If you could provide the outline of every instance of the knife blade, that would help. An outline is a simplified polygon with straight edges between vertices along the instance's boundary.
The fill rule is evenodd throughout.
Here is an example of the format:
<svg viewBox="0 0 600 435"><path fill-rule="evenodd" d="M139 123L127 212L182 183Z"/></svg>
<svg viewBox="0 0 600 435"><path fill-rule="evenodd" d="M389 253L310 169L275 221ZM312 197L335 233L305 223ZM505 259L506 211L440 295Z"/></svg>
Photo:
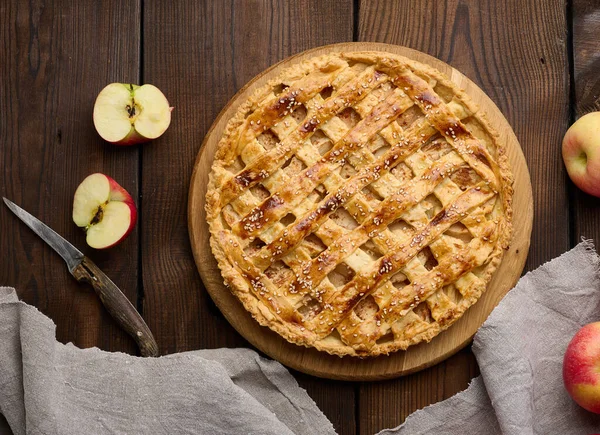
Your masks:
<svg viewBox="0 0 600 435"><path fill-rule="evenodd" d="M78 282L85 282L92 285L106 309L116 321L137 343L142 356L158 356L158 346L149 328L143 319L127 298L121 291L93 262L74 246L45 224L29 213L3 196L4 202L12 212L63 258L70 272Z"/></svg>
<svg viewBox="0 0 600 435"><path fill-rule="evenodd" d="M30 228L55 251L61 256L66 263L68 268L71 273L75 268L83 260L84 254L52 229L42 222L3 196L3 200L10 210Z"/></svg>

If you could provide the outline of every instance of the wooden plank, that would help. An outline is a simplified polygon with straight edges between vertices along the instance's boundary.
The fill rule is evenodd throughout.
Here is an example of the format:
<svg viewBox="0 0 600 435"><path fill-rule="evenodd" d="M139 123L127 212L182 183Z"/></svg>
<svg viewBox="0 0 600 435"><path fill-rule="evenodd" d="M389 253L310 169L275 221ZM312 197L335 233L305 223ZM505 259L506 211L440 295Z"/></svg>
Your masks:
<svg viewBox="0 0 600 435"><path fill-rule="evenodd" d="M465 389L473 378L479 374L478 366L472 353L469 348L461 351L446 361L427 370L411 375L402 377L395 380L375 383L361 383L359 390L359 426L361 434L370 434L375 433L385 428L392 428L399 425L413 412L429 404L440 401Z"/></svg>
<svg viewBox="0 0 600 435"><path fill-rule="evenodd" d="M527 268L532 269L569 248L569 223L566 175L562 162L559 145L568 122L568 65L565 47L567 32L564 3L557 0L496 2L491 0L467 3L450 0L432 3L425 0L412 0L408 2L361 1L359 9L358 40L374 40L408 46L428 53L449 63L475 81L496 103L513 127L528 161L533 187L535 211L534 227ZM440 385L450 375L436 376L452 367L469 372L469 366L460 354L435 367L407 378L384 384L364 384L360 389L359 423L360 433L373 433L383 428L400 424L409 411L448 397L458 390L466 388L469 376L459 380L450 389L439 394L422 394L416 400L411 392L423 385L433 391L439 391ZM394 397L405 412L385 413L384 417L373 420L372 414L388 397ZM408 402L409 393L414 404Z"/></svg>
<svg viewBox="0 0 600 435"><path fill-rule="evenodd" d="M13 435L13 432L12 432L8 423L2 414L0 414L0 434L9 435Z"/></svg>
<svg viewBox="0 0 600 435"><path fill-rule="evenodd" d="M598 36L600 32L600 2L593 0L574 0L572 16L574 77L575 91L575 115L579 117L589 112L600 110L600 48L600 40ZM584 193L573 186L572 190L574 197L573 206L573 238L572 243L577 243L581 237L591 238L595 240L597 247L600 242L600 199Z"/></svg>
<svg viewBox="0 0 600 435"><path fill-rule="evenodd" d="M94 260L135 304L137 294L137 231L121 245L107 252L96 252L86 247L84 235L71 220L73 194L78 184L90 173L102 172L113 177L137 198L138 152L136 147L124 150L109 146L95 133L91 116L96 95L106 84L117 81L136 82L138 78L140 3L111 0L101 3L57 1L51 2L23 2L15 0L0 2L0 82L3 90L0 94L0 167L4 168L0 192L43 220ZM58 340L79 346L135 352L134 342L118 328L103 308L92 288L80 287L69 274L62 260L2 205L0 209L0 250L5 256L0 267L0 283L16 287L23 300L37 307L57 324Z"/></svg>
<svg viewBox="0 0 600 435"><path fill-rule="evenodd" d="M357 387L355 383L322 379L291 370L291 372L301 387L304 388L319 408L327 417L332 423L337 433L345 435L347 434L352 435L357 433L356 422L356 405L355 401L358 400Z"/></svg>
<svg viewBox="0 0 600 435"><path fill-rule="evenodd" d="M172 125L163 138L144 147L142 161L142 270L144 294L144 313L163 353L202 348L242 346L247 345L233 330L213 305L203 287L193 260L189 242L186 219L189 182L194 162L204 135L221 109L241 86L259 72L287 56L314 46L352 39L352 2L343 0L324 2L318 0L276 1L185 2L173 4L156 0L146 0L144 4L144 81L156 85L163 90L175 108ZM343 428L345 433L354 433L354 386L300 377L299 381L319 402L319 406L338 428Z"/></svg>
<svg viewBox="0 0 600 435"><path fill-rule="evenodd" d="M600 26L600 3L596 0L573 0L572 5L573 56L574 64L575 98L575 107L577 116L581 116L586 113L600 110L600 40L599 36Z"/></svg>

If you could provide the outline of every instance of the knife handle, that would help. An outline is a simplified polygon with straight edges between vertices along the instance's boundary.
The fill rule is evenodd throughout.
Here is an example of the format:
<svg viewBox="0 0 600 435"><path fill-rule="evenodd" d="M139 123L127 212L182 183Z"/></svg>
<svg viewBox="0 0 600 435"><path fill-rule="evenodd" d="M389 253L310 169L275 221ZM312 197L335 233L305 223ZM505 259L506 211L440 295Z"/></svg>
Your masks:
<svg viewBox="0 0 600 435"><path fill-rule="evenodd" d="M84 257L80 264L73 269L72 273L78 282L82 282L89 283L94 289L98 295L104 306L119 325L123 329L134 339L138 346L143 357L156 357L159 353L158 346L150 330L143 319L127 298L115 284L88 258Z"/></svg>

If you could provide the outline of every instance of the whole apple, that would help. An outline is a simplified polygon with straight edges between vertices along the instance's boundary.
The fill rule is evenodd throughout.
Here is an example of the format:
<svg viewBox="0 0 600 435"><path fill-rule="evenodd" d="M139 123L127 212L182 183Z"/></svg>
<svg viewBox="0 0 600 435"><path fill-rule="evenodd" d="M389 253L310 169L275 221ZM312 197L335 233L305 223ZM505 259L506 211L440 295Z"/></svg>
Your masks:
<svg viewBox="0 0 600 435"><path fill-rule="evenodd" d="M600 322L595 322L582 327L575 335L569 344L564 357L563 366L563 376L564 384L569 394L580 406L589 411L600 414Z"/></svg>
<svg viewBox="0 0 600 435"><path fill-rule="evenodd" d="M116 145L131 145L149 141L162 135L170 125L172 109L163 93L155 86L148 84L140 86L132 84L113 83L106 86L99 94L94 105L93 119L96 130L103 139Z"/></svg>
<svg viewBox="0 0 600 435"><path fill-rule="evenodd" d="M578 119L568 130L564 137L562 145L562 153L564 162L569 176L576 186L587 193L595 196L600 197L600 112L591 112Z"/></svg>
<svg viewBox="0 0 600 435"><path fill-rule="evenodd" d="M131 195L112 178L98 172L85 178L76 190L73 203L73 222L86 230L86 241L91 248L102 249L109 248L123 241L133 229L137 220L137 209Z"/></svg>

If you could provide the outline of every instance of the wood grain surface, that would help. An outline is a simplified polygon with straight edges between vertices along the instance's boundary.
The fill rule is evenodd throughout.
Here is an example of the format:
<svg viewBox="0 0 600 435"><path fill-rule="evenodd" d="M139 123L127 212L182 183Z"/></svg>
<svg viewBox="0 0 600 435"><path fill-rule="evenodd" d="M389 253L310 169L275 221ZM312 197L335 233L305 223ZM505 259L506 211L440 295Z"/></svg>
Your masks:
<svg viewBox="0 0 600 435"><path fill-rule="evenodd" d="M123 26L139 33L139 4L114 0L104 4L55 2L0 2L0 81L2 85L0 100L0 166L2 170L1 193L46 223L92 258L135 304L137 295L138 251L136 229L125 242L110 252L96 252L86 247L85 235L71 220L73 195L78 184L92 172L102 172L112 177L136 198L138 148L120 149L107 145L95 132L92 121L92 110L95 98L101 89L111 81L138 81L139 38L123 39L118 30ZM0 250L2 254L0 285L15 286L23 300L37 307L57 323L57 339L84 347L98 346L103 349L136 352L135 343L114 323L91 288L79 285L69 273L62 259L2 205L0 209Z"/></svg>
<svg viewBox="0 0 600 435"><path fill-rule="evenodd" d="M573 57L573 72L572 77L575 87L575 94L574 109L578 117L590 112L600 110L600 37L597 32L600 27L600 2L596 0L573 0L572 21L572 36L574 49L572 53Z"/></svg>
<svg viewBox="0 0 600 435"><path fill-rule="evenodd" d="M195 165L190 188L188 207L188 220L192 250L204 284L212 298L228 320L242 336L259 349L287 366L311 375L332 379L349 380L377 380L393 378L420 370L443 360L465 346L506 292L512 288L520 276L526 260L533 218L531 186L525 160L518 142L509 124L494 104L476 85L457 70L426 54L407 48L393 45L363 42L335 44L313 49L291 57L268 69L254 78L228 103L213 124L206 136ZM513 221L514 234L509 248L505 253L501 264L483 296L456 324L436 337L430 342L411 347L406 351L376 358L362 359L350 357L341 358L289 343L272 331L258 324L224 285L216 261L212 256L205 210L205 198L209 173L217 147L227 124L247 98L268 81L279 76L282 71L305 59L337 51L348 52L361 51L386 51L434 66L467 92L486 115L491 124L500 133L500 140L505 146L514 176Z"/></svg>
<svg viewBox="0 0 600 435"><path fill-rule="evenodd" d="M527 271L567 250L583 236L600 238L600 201L578 192L567 180L559 153L562 136L575 116L598 108L598 45L600 6L598 0L436 0L333 0L263 0L212 0L165 2L154 0L75 2L68 0L5 0L0 3L0 192L42 219L84 251L142 310L162 350L168 353L203 348L247 346L211 302L196 271L187 235L186 200L193 163L203 137L220 110L242 85L272 63L312 47L353 40L386 42L418 49L443 60L467 75L493 99L511 124L523 148L531 172L535 217ZM14 285L21 297L55 320L60 341L136 353L135 345L107 315L91 289L77 285L60 259L4 208L0 207L0 285ZM478 371L473 355L468 348L432 368L392 381L356 383L323 380L293 372L341 434L367 434L398 425L413 411L463 390ZM94 98L104 85L113 82L151 82L162 88L175 108L172 126L163 137L153 143L124 149L106 146L92 129L91 114ZM105 253L85 249L85 237L70 220L73 190L84 177L98 170L112 176L140 200L141 212L137 230L121 245Z"/></svg>

